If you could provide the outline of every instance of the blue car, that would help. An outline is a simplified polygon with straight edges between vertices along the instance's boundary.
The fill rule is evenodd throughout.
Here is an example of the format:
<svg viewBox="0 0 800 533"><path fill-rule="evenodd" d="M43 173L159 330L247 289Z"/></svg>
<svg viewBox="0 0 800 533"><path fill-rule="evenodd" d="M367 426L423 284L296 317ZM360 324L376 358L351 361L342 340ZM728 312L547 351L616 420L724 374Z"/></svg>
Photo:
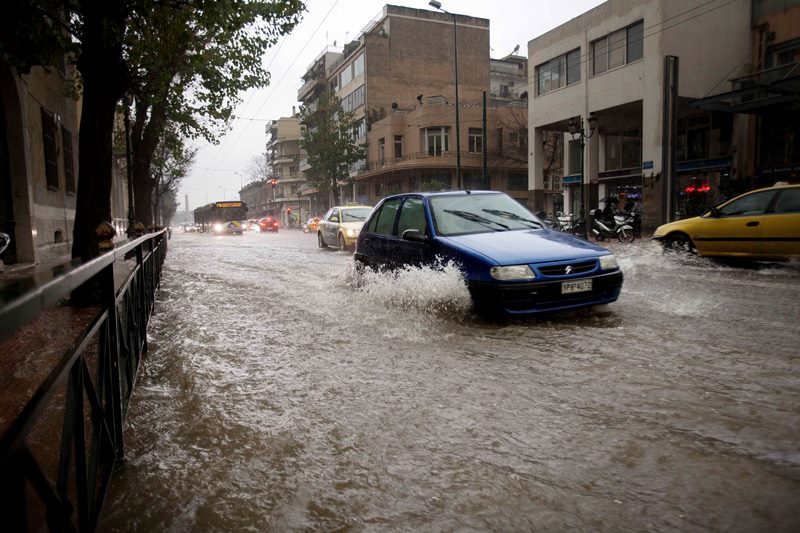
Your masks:
<svg viewBox="0 0 800 533"><path fill-rule="evenodd" d="M615 258L608 250L568 234L549 229L527 209L504 193L491 191L454 191L409 193L386 197L376 207L359 234L354 259L358 268L384 269L409 265L422 266L451 261L459 265L465 276L475 309L482 314L523 315L587 307L614 302L620 294L623 276Z"/></svg>

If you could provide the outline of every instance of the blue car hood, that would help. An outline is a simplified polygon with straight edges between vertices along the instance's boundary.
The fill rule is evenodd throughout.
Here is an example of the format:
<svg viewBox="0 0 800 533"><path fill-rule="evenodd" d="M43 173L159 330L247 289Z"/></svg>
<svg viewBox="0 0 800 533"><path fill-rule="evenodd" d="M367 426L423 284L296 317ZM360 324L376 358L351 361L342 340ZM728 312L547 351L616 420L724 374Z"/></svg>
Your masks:
<svg viewBox="0 0 800 533"><path fill-rule="evenodd" d="M515 230L517 231L491 232L457 236L439 237L442 242L466 252L470 251L485 257L501 265L528 264L574 259L584 257L594 257L608 253L606 249L565 233L548 230Z"/></svg>

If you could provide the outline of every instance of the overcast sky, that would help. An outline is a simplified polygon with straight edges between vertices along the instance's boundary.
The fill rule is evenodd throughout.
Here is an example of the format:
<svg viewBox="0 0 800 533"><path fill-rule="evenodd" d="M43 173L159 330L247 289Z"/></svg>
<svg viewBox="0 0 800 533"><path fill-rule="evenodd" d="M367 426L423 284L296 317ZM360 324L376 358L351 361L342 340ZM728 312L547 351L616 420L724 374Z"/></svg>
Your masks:
<svg viewBox="0 0 800 533"><path fill-rule="evenodd" d="M302 83L301 76L326 45L341 45L355 38L370 21L379 17L386 2L366 0L306 0L307 9L300 24L265 54L264 62L271 74L271 84L265 88L245 92L235 115L240 118L233 121L230 129L217 145L201 144L192 170L184 180L178 198L179 210L185 210L184 195L188 195L189 209L223 199L238 199L238 189L249 181L253 158L264 151L266 141L265 126L269 120L291 115L293 105L299 109L296 94ZM441 0L443 8L450 12L489 19L491 57L500 58L510 54L518 44L519 54L527 56L527 42L600 4L603 0L563 0L554 2L542 0ZM426 0L397 0L390 4L431 10Z"/></svg>

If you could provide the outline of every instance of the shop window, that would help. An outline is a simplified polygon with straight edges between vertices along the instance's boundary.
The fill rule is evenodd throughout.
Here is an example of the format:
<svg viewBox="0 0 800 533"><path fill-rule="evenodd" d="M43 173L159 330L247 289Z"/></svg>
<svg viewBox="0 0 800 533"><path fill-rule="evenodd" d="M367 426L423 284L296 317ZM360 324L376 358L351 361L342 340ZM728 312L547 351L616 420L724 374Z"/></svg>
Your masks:
<svg viewBox="0 0 800 533"><path fill-rule="evenodd" d="M502 155L503 153L503 128L497 128L496 132L496 136L497 142L496 141L497 150L496 150L498 155Z"/></svg>
<svg viewBox="0 0 800 533"><path fill-rule="evenodd" d="M605 170L613 170L629 168L638 168L641 164L641 142L638 130L617 134L607 134L605 137Z"/></svg>
<svg viewBox="0 0 800 533"><path fill-rule="evenodd" d="M483 179L482 172L466 172L462 171L462 179L463 185L466 190L478 190L486 188L484 184Z"/></svg>
<svg viewBox="0 0 800 533"><path fill-rule="evenodd" d="M583 169L582 151L580 144L581 140L569 140L569 159L568 163L569 173L573 175L581 173Z"/></svg>
<svg viewBox="0 0 800 533"><path fill-rule="evenodd" d="M387 190L387 195L392 195L402 192L401 180L393 180L388 183Z"/></svg>
<svg viewBox="0 0 800 533"><path fill-rule="evenodd" d="M517 173L513 174L509 174L507 178L506 190L511 191L526 191L528 188L528 178L527 174L522 174Z"/></svg>
<svg viewBox="0 0 800 533"><path fill-rule="evenodd" d="M43 142L46 184L49 189L56 190L59 188L57 155L56 130L55 116L43 108L41 108L41 119Z"/></svg>

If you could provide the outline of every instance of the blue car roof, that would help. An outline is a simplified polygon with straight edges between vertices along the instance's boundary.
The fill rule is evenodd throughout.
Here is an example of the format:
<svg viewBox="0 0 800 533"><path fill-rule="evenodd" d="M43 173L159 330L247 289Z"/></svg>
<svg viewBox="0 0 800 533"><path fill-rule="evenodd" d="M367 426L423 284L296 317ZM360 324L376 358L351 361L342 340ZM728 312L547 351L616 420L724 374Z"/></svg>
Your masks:
<svg viewBox="0 0 800 533"><path fill-rule="evenodd" d="M409 192L396 194L385 197L383 200L398 197L403 197L411 195L417 195L425 197L445 196L449 196L471 194L506 194L500 191L484 190L448 190L446 191L427 191Z"/></svg>

